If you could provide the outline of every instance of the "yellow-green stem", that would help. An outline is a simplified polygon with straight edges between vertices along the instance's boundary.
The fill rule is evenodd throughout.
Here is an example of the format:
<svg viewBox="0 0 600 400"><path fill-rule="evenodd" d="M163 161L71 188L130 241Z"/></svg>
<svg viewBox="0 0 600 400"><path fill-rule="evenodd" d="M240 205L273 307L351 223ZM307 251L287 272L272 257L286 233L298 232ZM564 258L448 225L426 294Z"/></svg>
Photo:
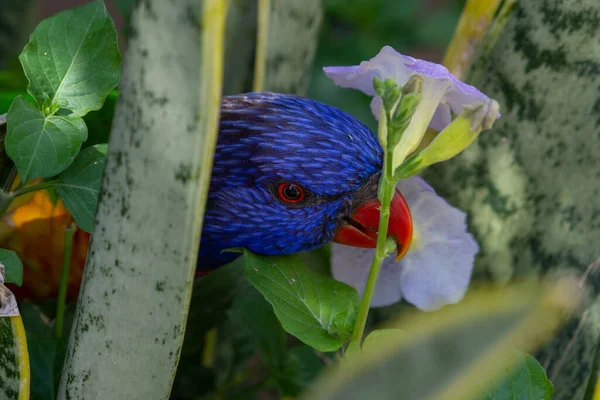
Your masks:
<svg viewBox="0 0 600 400"><path fill-rule="evenodd" d="M385 250L386 246L391 201L395 190L395 181L393 175L393 148L386 148L384 154L384 159L381 179L379 184L381 196L380 220L375 255L372 262L369 275L362 299L353 333L352 340L361 343L367 320L369 310L379 274L383 261L387 255ZM379 129L380 135L384 129L387 138L387 126L385 113L382 106L382 110L379 123Z"/></svg>
<svg viewBox="0 0 600 400"><path fill-rule="evenodd" d="M206 333L204 339L204 344L202 362L202 366L206 368L212 368L213 366L216 349L218 331L215 327Z"/></svg>
<svg viewBox="0 0 600 400"><path fill-rule="evenodd" d="M255 64L253 86L253 92L262 92L264 89L264 83L266 67L268 44L269 21L270 17L271 0L258 0L257 40L255 55Z"/></svg>
<svg viewBox="0 0 600 400"><path fill-rule="evenodd" d="M55 325L55 336L57 339L63 336L64 315L66 304L67 289L68 283L70 265L74 234L76 230L76 225L73 223L64 229L64 237L63 256L57 305L57 309Z"/></svg>

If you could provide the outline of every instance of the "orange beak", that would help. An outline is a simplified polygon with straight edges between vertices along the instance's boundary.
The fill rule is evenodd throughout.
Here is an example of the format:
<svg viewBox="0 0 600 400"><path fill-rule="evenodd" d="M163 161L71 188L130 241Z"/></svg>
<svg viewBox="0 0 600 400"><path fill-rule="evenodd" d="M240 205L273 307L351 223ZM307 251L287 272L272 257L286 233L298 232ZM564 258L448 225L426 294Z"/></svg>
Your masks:
<svg viewBox="0 0 600 400"><path fill-rule="evenodd" d="M334 237L334 242L356 247L369 248L375 248L376 246L380 217L380 209L381 203L377 198L373 200L369 200L357 206L349 217L345 219L341 226L338 229ZM407 252L411 244L413 233L413 227L411 214L407 204L404 198L397 189L391 201L390 210L390 216L387 236L391 238L397 243L397 251L396 261L400 260Z"/></svg>

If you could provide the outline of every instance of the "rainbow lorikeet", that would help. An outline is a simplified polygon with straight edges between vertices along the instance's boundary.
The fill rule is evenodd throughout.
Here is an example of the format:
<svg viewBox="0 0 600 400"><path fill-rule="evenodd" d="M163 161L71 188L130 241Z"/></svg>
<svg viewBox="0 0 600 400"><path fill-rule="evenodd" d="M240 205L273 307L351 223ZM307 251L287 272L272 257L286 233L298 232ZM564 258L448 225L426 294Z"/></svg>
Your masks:
<svg viewBox="0 0 600 400"><path fill-rule="evenodd" d="M331 106L296 96L267 93L250 93L225 97L222 104L220 125L198 259L198 272L203 274L231 261L240 254L222 251L228 248L243 247L260 254L279 255L312 249L332 241L358 247L375 247L379 218L377 191L382 165L383 152L376 135L354 117ZM31 297L51 297L56 294L61 268L62 228L71 222L67 212L60 202L54 207L44 192L37 192L27 212L18 208L6 215L0 237L1 247L14 249L25 263L24 290L17 291ZM399 191L392 200L388 235L396 241L399 256L407 252L412 236L412 220L407 204ZM71 264L70 299L77 295L90 235L78 231ZM26 251L29 240L21 235L35 237L35 243L56 243L42 254ZM11 217L26 221L23 225ZM28 218L31 213L37 214L37 218Z"/></svg>
<svg viewBox="0 0 600 400"><path fill-rule="evenodd" d="M198 260L198 271L208 271L231 261L240 254L222 251L232 247L244 247L256 253L271 255L288 254L312 249L332 241L359 247L375 247L379 222L377 192L382 166L382 149L375 134L354 117L331 106L297 96L269 93L249 93L225 97L222 104L220 126ZM407 252L412 236L412 222L408 206L399 191L392 200L389 231L388 235L396 241L399 256Z"/></svg>

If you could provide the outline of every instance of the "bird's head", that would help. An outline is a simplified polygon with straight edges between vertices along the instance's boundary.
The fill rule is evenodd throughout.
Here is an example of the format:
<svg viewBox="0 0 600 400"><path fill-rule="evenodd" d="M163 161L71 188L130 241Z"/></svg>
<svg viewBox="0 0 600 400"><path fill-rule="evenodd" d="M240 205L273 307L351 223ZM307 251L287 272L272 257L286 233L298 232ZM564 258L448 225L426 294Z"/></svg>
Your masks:
<svg viewBox="0 0 600 400"><path fill-rule="evenodd" d="M272 255L288 254L311 249L332 241L358 247L375 247L379 222L379 202L377 198L377 188L382 168L382 150L375 135L355 118L333 107L314 101L294 96L268 93L252 93L223 98L220 127L202 236L199 263L199 269L211 269L231 260L234 256L221 250L232 247L245 247L257 253ZM404 254L410 245L412 234L412 220L404 198L398 191L392 201L388 236L396 241L399 255Z"/></svg>

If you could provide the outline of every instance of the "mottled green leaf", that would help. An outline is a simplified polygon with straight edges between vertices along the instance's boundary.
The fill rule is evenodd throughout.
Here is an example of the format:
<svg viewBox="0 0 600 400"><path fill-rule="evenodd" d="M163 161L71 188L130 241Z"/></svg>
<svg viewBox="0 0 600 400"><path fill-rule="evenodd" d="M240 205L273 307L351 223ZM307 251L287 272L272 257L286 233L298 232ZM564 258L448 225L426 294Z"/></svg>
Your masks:
<svg viewBox="0 0 600 400"><path fill-rule="evenodd" d="M0 398L8 400L17 400L19 397L20 386L19 377L19 350L15 340L11 318L5 317L0 317L0 359L3 363L0 363Z"/></svg>
<svg viewBox="0 0 600 400"><path fill-rule="evenodd" d="M359 303L357 291L346 284L337 281L332 278L319 274L305 267L297 256L274 257L270 256L259 256L245 249L244 254L244 272L251 284L262 293L273 308L284 329L305 343L320 351L333 351L339 348L345 339L350 336L351 332L341 330L333 324L334 319L338 321L343 321L349 318L344 313L353 314Z"/></svg>
<svg viewBox="0 0 600 400"><path fill-rule="evenodd" d="M5 274L4 278L6 283L13 283L21 287L23 278L23 266L21 261L17 255L14 251L4 249L0 249L0 263L4 266L5 270Z"/></svg>
<svg viewBox="0 0 600 400"><path fill-rule="evenodd" d="M84 149L77 157L71 166L60 175L56 189L68 210L72 214L80 228L88 233L92 231L99 192L105 163L107 147L106 145L96 145Z"/></svg>
<svg viewBox="0 0 600 400"><path fill-rule="evenodd" d="M15 100L11 106L7 115L7 121L8 127L6 139L6 152L16 165L22 180L26 181L36 177L51 177L57 175L70 165L79 151L82 143L87 139L87 128L82 118L73 118L61 116L46 116L34 106L19 96Z"/></svg>
<svg viewBox="0 0 600 400"><path fill-rule="evenodd" d="M481 396L480 400L551 400L554 392L553 384L548 380L545 370L535 358L528 354L520 353L515 356L519 359L517 366L507 371L506 376L493 382L485 391L485 395Z"/></svg>
<svg viewBox="0 0 600 400"><path fill-rule="evenodd" d="M37 26L19 58L29 82L28 91L36 100L40 106L55 104L71 112L71 117L80 117L92 110L100 109L108 93L117 85L119 80L121 59L117 45L117 36L114 24L107 11L102 0L97 0L86 5L61 12L43 21Z"/></svg>

